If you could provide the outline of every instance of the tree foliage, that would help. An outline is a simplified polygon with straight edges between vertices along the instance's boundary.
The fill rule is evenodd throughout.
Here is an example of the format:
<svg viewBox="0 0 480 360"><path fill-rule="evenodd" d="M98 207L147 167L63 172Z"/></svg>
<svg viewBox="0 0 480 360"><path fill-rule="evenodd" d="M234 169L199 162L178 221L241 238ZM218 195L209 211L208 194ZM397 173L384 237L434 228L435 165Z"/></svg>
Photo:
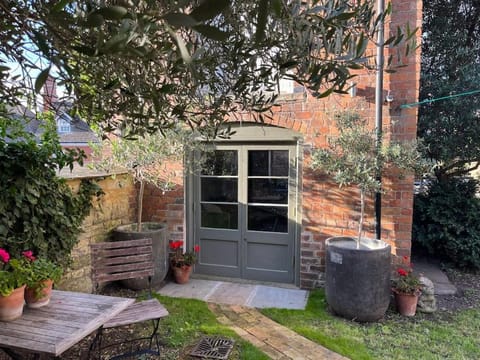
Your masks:
<svg viewBox="0 0 480 360"><path fill-rule="evenodd" d="M142 223L143 201L145 184L150 184L163 191L168 191L174 189L176 180L179 176L175 168L175 164L183 164L185 169L190 169L194 171L199 168L200 164L190 164L186 155L198 151L204 154L208 146L194 138L194 133L184 128L179 127L149 134L144 134L134 139L125 139L124 137L112 135L100 144L92 144L94 161L90 165L94 168L109 172L113 170L123 169L128 171L133 176L134 180L141 185L137 195L137 230L142 232Z"/></svg>
<svg viewBox="0 0 480 360"><path fill-rule="evenodd" d="M222 0L163 0L91 0L78 2L70 0L0 0L2 19L0 23L0 101L15 101L28 85L38 92L50 71L57 74L75 102L75 108L84 118L97 123L105 130L127 129L131 136L168 128L180 122L201 130L209 137L218 136L219 125L231 114L240 110L251 111L262 120L263 113L274 105L280 78L289 78L304 86L317 96L326 96L333 92L343 92L352 70L365 66L367 42L374 38L380 23L389 13L375 14L373 1L327 0L304 1L296 0L262 0L258 1ZM13 86L8 74L10 67L12 61L24 71ZM414 32L408 30L394 38L385 40L387 44L397 44L403 39L413 39ZM34 82L31 77L32 69L40 71Z"/></svg>
<svg viewBox="0 0 480 360"><path fill-rule="evenodd" d="M478 191L478 181L471 179L465 179L451 178L450 181L434 181L429 187L428 191L415 196L414 205L414 214L413 233L414 245L418 245L432 255L452 263L460 268L480 269L480 223L477 218L480 211L480 199L475 195Z"/></svg>
<svg viewBox="0 0 480 360"><path fill-rule="evenodd" d="M340 187L353 185L358 187L360 195L360 215L357 245L359 244L362 236L365 204L365 194L370 193L383 192L382 184L378 177L385 169L395 167L402 171L401 175L406 171L416 171L420 172L425 169L421 154L417 149L417 142L390 142L382 141L380 149L375 130L368 127L368 121L355 112L348 111L337 114L335 118L339 134L329 139L329 148L318 148L313 150L311 168L320 170L333 177L333 179Z"/></svg>
<svg viewBox="0 0 480 360"><path fill-rule="evenodd" d="M420 99L439 98L480 89L480 74L478 70L480 65L480 3L475 0L435 0L424 2L422 57ZM436 175L439 179L465 174L470 170L479 166L480 162L480 93L436 101L420 107L419 111L418 134L424 141L427 150L427 156L437 164Z"/></svg>

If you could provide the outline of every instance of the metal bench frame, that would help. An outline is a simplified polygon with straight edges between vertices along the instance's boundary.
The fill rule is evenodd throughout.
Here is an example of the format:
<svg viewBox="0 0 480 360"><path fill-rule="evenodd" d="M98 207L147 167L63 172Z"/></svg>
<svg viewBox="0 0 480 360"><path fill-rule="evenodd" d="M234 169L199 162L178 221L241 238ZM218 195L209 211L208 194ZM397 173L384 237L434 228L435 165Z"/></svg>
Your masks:
<svg viewBox="0 0 480 360"><path fill-rule="evenodd" d="M121 344L138 342L144 340L148 340L148 348L129 352L114 357L111 359L119 359L141 354L151 354L160 355L160 340L158 334L160 319L168 315L168 311L157 300L151 298L151 278L154 274L154 269L151 238L112 242L103 242L90 245L91 250L92 280L94 292L98 293L101 284L105 282L147 277L149 285L149 299L141 301L135 303L107 322L98 330L89 350L89 356L95 352L100 359L102 350L120 344L116 343L106 345L102 344L103 329L129 325L146 321L152 321L152 330L150 335L122 342Z"/></svg>

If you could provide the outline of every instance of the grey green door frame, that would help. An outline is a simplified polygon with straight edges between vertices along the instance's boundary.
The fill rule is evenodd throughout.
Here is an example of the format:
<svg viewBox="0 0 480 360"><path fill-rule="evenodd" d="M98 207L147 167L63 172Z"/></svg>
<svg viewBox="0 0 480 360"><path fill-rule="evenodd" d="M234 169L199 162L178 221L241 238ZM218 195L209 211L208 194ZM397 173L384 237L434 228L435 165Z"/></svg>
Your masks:
<svg viewBox="0 0 480 360"><path fill-rule="evenodd" d="M300 234L299 193L299 142L290 142L248 143L218 143L201 172L190 176L186 189L188 202L187 231L189 243L200 245L201 249L198 263L195 268L196 273L201 274L261 281L298 284L299 272L299 238Z"/></svg>

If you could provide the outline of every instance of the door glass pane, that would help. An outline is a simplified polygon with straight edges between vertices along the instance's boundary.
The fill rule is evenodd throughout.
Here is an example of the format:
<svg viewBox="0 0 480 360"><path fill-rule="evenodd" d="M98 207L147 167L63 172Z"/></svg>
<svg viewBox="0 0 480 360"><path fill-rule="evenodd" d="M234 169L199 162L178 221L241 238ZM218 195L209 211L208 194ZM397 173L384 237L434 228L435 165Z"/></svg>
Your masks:
<svg viewBox="0 0 480 360"><path fill-rule="evenodd" d="M201 204L201 226L208 228L234 229L238 229L238 205L214 204Z"/></svg>
<svg viewBox="0 0 480 360"><path fill-rule="evenodd" d="M248 181L248 203L259 203L282 204L288 204L288 179L276 179L254 178L250 178Z"/></svg>
<svg viewBox="0 0 480 360"><path fill-rule="evenodd" d="M255 231L277 232L282 233L288 233L288 224L287 207L277 207L255 206L248 206L248 230Z"/></svg>
<svg viewBox="0 0 480 360"><path fill-rule="evenodd" d="M203 164L202 175L219 176L237 176L238 172L238 156L236 150L217 150L208 154L206 159Z"/></svg>
<svg viewBox="0 0 480 360"><path fill-rule="evenodd" d="M238 189L237 184L237 178L207 178L201 178L201 201L210 202L237 202Z"/></svg>
<svg viewBox="0 0 480 360"><path fill-rule="evenodd" d="M248 176L288 176L289 164L289 157L288 150L252 150L248 152Z"/></svg>

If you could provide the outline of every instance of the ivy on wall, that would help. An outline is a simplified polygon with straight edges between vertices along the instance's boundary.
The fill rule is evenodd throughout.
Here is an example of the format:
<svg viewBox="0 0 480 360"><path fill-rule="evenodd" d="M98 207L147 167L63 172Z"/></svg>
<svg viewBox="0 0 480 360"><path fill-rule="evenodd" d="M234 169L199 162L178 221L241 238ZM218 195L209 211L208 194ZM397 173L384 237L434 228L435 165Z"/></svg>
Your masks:
<svg viewBox="0 0 480 360"><path fill-rule="evenodd" d="M48 121L40 142L29 134L2 130L3 135L0 140L0 247L6 248L11 254L19 254L25 250L31 250L37 255L54 261L65 267L69 265L71 258L71 251L77 242L83 220L88 214L92 205L91 200L94 195L100 196L103 192L97 184L89 180L82 180L78 191L74 193L64 179L57 177L57 170L67 166L72 168L75 162L82 163L84 156L82 152L62 149L59 144L54 125Z"/></svg>

